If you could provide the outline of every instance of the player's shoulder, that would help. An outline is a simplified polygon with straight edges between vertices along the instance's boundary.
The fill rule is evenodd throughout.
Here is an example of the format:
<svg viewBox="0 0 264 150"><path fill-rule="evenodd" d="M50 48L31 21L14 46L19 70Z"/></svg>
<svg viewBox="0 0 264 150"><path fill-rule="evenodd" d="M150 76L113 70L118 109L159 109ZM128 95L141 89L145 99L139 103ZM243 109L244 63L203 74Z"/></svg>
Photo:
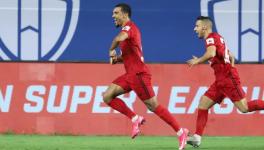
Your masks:
<svg viewBox="0 0 264 150"><path fill-rule="evenodd" d="M215 44L215 42L219 41L217 40L221 38L221 35L215 32L211 33L210 33L206 39L206 43L209 45L210 44Z"/></svg>
<svg viewBox="0 0 264 150"><path fill-rule="evenodd" d="M129 23L125 23L127 24L123 27L122 28L123 31L129 31L134 29L135 27L136 29L136 25L131 21L127 22Z"/></svg>

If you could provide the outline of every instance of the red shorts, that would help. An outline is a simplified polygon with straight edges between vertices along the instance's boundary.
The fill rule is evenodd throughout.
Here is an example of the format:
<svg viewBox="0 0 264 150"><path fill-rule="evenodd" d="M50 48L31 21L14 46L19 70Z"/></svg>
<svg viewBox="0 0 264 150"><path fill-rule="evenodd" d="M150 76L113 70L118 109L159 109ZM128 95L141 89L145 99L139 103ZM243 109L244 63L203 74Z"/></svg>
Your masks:
<svg viewBox="0 0 264 150"><path fill-rule="evenodd" d="M151 75L146 73L139 73L137 74L125 74L119 77L112 82L117 85L118 85L124 89L126 93L127 92L130 92L131 90L135 91L135 92L140 99L144 101L145 100L149 99L155 96L155 93L154 93L151 81Z"/></svg>
<svg viewBox="0 0 264 150"><path fill-rule="evenodd" d="M239 101L245 97L245 93L242 88L238 74L236 70L232 70L228 75L227 77L226 77L221 80L215 81L206 92L204 95L208 97L217 103L221 103L225 97L226 97L230 98L232 102L234 102Z"/></svg>

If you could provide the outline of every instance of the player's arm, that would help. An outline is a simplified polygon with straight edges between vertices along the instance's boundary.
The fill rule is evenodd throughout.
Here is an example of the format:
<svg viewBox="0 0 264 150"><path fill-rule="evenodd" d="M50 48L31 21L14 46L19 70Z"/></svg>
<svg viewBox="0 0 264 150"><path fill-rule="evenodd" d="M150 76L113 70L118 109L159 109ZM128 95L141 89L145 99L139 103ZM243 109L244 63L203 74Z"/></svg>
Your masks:
<svg viewBox="0 0 264 150"><path fill-rule="evenodd" d="M110 57L110 64L115 64L119 62L123 62L123 60L122 55L117 55L119 56Z"/></svg>
<svg viewBox="0 0 264 150"><path fill-rule="evenodd" d="M230 57L229 57L232 68L233 67L235 66L235 58L233 54L232 54L230 50L228 50L229 54Z"/></svg>
<svg viewBox="0 0 264 150"><path fill-rule="evenodd" d="M115 49L118 47L119 43L127 39L128 38L128 34L125 32L120 32L114 39L112 42L111 46L109 50L110 64L114 64L122 60L122 57L121 56L117 56Z"/></svg>
<svg viewBox="0 0 264 150"><path fill-rule="evenodd" d="M112 42L110 49L109 48L110 53L109 53L111 58L112 55L113 53L115 57L116 53L112 52L113 51L118 47L119 43L127 39L128 38L128 34L125 32L120 32L114 39Z"/></svg>
<svg viewBox="0 0 264 150"><path fill-rule="evenodd" d="M191 67L194 65L198 64L203 63L206 61L207 61L216 55L216 47L213 45L208 47L207 46L206 51L203 56L198 58L198 57L193 56L193 58L187 61L188 65Z"/></svg>

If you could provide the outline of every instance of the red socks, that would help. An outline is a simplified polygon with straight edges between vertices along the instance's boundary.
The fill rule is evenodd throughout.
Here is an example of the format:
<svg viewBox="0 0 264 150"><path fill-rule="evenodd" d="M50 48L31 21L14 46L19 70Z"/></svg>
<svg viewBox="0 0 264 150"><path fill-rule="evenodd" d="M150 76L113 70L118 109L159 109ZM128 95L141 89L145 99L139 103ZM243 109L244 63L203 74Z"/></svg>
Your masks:
<svg viewBox="0 0 264 150"><path fill-rule="evenodd" d="M154 113L157 115L168 124L177 132L180 128L177 122L169 112L169 111L160 105L155 109ZM121 99L117 98L114 99L109 102L111 103L108 103L109 106L114 109L125 115L129 118L132 119L136 114L129 108L127 106Z"/></svg>
<svg viewBox="0 0 264 150"><path fill-rule="evenodd" d="M201 136L203 135L203 132L207 122L208 118L208 110L198 109L198 114L196 124L196 130L195 134L197 134ZM248 105L248 111L250 112L258 110L264 110L264 101L262 100L253 100L247 103Z"/></svg>
<svg viewBox="0 0 264 150"><path fill-rule="evenodd" d="M178 123L175 119L170 113L169 111L162 106L161 105L157 105L159 106L155 109L154 113L157 115L168 124L177 132L178 132L180 128Z"/></svg>
<svg viewBox="0 0 264 150"><path fill-rule="evenodd" d="M248 111L250 112L258 110L264 110L264 101L262 100L254 100L250 101L246 104L248 104Z"/></svg>
<svg viewBox="0 0 264 150"><path fill-rule="evenodd" d="M208 118L208 110L198 109L198 114L196 124L196 130L195 134L197 134L201 136L203 135L203 132L207 122Z"/></svg>
<svg viewBox="0 0 264 150"><path fill-rule="evenodd" d="M114 98L114 99L110 101L111 102L107 104L112 108L125 115L129 118L132 119L132 116L133 118L136 114L125 104L122 100L118 98Z"/></svg>

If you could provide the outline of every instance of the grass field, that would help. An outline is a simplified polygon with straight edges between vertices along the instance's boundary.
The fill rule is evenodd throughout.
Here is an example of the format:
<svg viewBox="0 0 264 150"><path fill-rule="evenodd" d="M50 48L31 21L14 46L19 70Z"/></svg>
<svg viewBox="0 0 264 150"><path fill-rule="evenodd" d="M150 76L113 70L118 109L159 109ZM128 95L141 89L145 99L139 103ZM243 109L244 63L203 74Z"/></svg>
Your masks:
<svg viewBox="0 0 264 150"><path fill-rule="evenodd" d="M52 136L30 135L0 135L0 149L3 150L178 150L178 143L176 137L158 137L142 136L132 141L129 137L121 136ZM264 137L204 137L202 145L199 149L204 150L264 150ZM187 146L186 150L195 149L190 146Z"/></svg>

